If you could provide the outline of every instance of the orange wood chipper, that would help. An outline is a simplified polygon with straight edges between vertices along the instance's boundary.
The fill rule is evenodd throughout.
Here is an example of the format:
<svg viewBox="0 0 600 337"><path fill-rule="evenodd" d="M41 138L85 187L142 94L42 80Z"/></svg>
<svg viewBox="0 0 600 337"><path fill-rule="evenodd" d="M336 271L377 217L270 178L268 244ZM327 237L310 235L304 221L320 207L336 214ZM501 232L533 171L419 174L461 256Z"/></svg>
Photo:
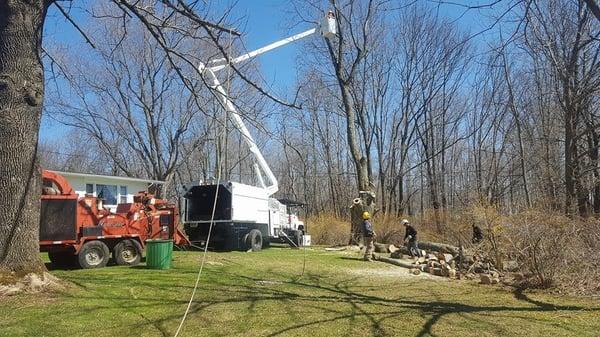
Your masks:
<svg viewBox="0 0 600 337"><path fill-rule="evenodd" d="M47 252L53 265L66 267L76 265L82 268L98 268L106 266L111 256L117 265L137 265L141 260L146 239L172 239L176 245L189 245L189 241L179 229L179 211L175 205L165 200L158 199L146 192L140 192L134 196L134 203L118 204L115 214L103 207L102 199L89 195L80 198L65 178L55 172L44 170L42 176L44 182L41 196L40 239L40 251Z"/></svg>

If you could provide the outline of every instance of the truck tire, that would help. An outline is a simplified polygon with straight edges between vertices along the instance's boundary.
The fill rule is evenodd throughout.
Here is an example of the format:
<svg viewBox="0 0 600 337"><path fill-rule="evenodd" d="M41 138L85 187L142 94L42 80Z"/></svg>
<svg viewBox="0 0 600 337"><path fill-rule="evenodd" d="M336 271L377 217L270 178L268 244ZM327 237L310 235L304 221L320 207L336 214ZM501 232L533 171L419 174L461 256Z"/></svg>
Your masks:
<svg viewBox="0 0 600 337"><path fill-rule="evenodd" d="M79 266L84 269L100 268L105 267L109 260L110 254L109 250L106 244L97 240L85 242L78 255Z"/></svg>
<svg viewBox="0 0 600 337"><path fill-rule="evenodd" d="M252 229L245 237L246 249L254 251L259 251L262 249L263 241L262 235L260 231L257 229Z"/></svg>
<svg viewBox="0 0 600 337"><path fill-rule="evenodd" d="M140 244L137 240L124 240L115 245L113 252L113 257L116 264L119 265L131 266L139 264L141 260L142 252L142 248Z"/></svg>
<svg viewBox="0 0 600 337"><path fill-rule="evenodd" d="M53 267L60 268L71 268L75 266L76 256L72 252L62 251L58 251L56 252L48 252L48 256L51 263Z"/></svg>

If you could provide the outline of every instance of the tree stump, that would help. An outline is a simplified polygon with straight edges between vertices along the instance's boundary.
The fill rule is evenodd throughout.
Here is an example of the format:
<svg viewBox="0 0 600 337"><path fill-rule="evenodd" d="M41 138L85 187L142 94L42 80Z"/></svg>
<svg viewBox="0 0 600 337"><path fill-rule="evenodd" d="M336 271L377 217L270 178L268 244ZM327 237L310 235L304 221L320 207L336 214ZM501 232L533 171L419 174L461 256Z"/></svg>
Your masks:
<svg viewBox="0 0 600 337"><path fill-rule="evenodd" d="M373 215L375 212L374 193L370 192L364 192L363 190L358 198L353 199L352 204L350 207L351 213L351 233L349 241L349 245L355 245L360 244L362 236L362 225L363 221L362 214L366 211Z"/></svg>

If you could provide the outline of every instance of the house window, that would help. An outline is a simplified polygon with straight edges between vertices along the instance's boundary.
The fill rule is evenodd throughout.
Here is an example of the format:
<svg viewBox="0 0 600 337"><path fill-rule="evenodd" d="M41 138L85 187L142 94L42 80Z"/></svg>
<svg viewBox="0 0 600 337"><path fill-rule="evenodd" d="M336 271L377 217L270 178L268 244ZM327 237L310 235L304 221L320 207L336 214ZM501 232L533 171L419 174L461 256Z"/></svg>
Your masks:
<svg viewBox="0 0 600 337"><path fill-rule="evenodd" d="M94 192L94 185L92 184L86 184L86 194L93 194Z"/></svg>
<svg viewBox="0 0 600 337"><path fill-rule="evenodd" d="M120 203L127 203L127 186L120 186Z"/></svg>
<svg viewBox="0 0 600 337"><path fill-rule="evenodd" d="M110 185L96 184L97 197L100 198L104 199L104 203L108 205L116 205L117 203L117 186L115 185Z"/></svg>

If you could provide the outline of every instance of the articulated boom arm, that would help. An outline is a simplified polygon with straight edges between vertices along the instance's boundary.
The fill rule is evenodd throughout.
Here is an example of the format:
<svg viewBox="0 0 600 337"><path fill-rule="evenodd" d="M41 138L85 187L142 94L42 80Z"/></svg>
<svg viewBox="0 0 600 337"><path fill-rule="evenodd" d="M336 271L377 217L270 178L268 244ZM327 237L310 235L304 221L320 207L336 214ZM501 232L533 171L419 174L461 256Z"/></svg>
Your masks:
<svg viewBox="0 0 600 337"><path fill-rule="evenodd" d="M236 64L245 60L247 60L266 52L298 40L311 35L315 33L318 29L314 28L309 30L275 42L240 56L230 60L228 63L226 58L222 58L210 61L208 64L211 70L216 71L220 70L226 67L230 64Z"/></svg>
<svg viewBox="0 0 600 337"><path fill-rule="evenodd" d="M243 121L237 110L223 87L211 68L205 68L203 72L207 77L210 82L210 84L220 97L225 110L231 115L231 119L236 127L241 133L250 150L256 159L259 165L267 176L270 183L270 185L264 187L271 196L278 191L278 181L263 156L261 152ZM258 169L256 169L257 174L260 181L264 185L264 181Z"/></svg>
<svg viewBox="0 0 600 337"><path fill-rule="evenodd" d="M235 64L252 58L266 52L296 41L320 31L323 37L330 38L336 35L337 29L335 18L333 12L329 11L326 15L320 26L275 42L240 56L232 59L222 58L210 61L208 64L199 64L198 71L206 76L212 89L214 89L220 98L224 108L231 115L231 119L242 135L250 150L253 154L257 162L255 169L257 176L263 188L271 195L278 191L278 182L272 171L255 142L234 105L230 99L228 94L214 73L230 65ZM265 173L270 185L266 185L261 173L260 168Z"/></svg>

